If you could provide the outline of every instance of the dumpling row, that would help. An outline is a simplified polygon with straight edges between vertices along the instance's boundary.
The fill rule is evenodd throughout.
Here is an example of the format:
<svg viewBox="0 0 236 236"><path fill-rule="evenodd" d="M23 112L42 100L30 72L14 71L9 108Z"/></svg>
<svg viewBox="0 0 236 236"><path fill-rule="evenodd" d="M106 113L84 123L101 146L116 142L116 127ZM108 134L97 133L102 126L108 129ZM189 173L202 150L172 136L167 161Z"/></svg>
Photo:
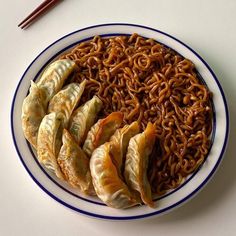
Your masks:
<svg viewBox="0 0 236 236"><path fill-rule="evenodd" d="M37 83L31 81L31 85L29 95L24 99L22 109L22 126L25 137L37 151L37 157L40 163L55 174L59 178L68 181L72 186L80 187L82 191L90 194L94 194L89 167L89 159L74 141L67 130L72 113L78 104L85 88L86 84L86 79L81 84L75 83L71 83L63 88L64 83L76 67L73 61L67 59L56 61L48 66L45 70ZM101 101L95 96L82 112L86 116L83 120L87 128L83 131L84 135L94 122L97 114L101 108ZM86 123L86 117L90 120ZM95 110L90 107L96 106ZM93 116L90 112L94 112Z"/></svg>
<svg viewBox="0 0 236 236"><path fill-rule="evenodd" d="M97 195L101 200L109 206L116 208L127 208L141 203L141 199L146 204L153 207L151 189L147 177L148 160L154 145L155 139L155 128L150 122L143 133L139 133L139 126L136 121L119 129L123 121L123 114L120 112L114 112L105 118L99 120L95 123L98 114L102 107L102 101L96 96L78 108L77 107L86 85L86 79L81 84L75 83L71 83L62 89L63 85L70 74L76 67L74 62L69 60L59 60L49 65L37 83L31 82L31 86L29 94L24 100L22 108L22 125L25 137L37 151L38 160L42 164L59 178L66 181L72 186L80 189L83 193L91 195Z"/></svg>
<svg viewBox="0 0 236 236"><path fill-rule="evenodd" d="M29 94L24 100L22 108L22 125L25 137L37 151L37 157L40 163L46 168L55 173L58 178L65 180L74 187L80 188L83 192L91 195L95 194L91 179L89 164L89 157L93 150L105 142L109 140L110 137L121 124L123 120L123 115L119 112L112 113L111 115L94 125L98 113L102 107L102 101L96 96L82 106L75 110L83 93L86 83L85 79L81 84L73 83L63 87L64 82L75 68L75 62L68 60L58 60L48 66L37 83L31 82L31 86ZM83 150L80 146L84 143Z"/></svg>

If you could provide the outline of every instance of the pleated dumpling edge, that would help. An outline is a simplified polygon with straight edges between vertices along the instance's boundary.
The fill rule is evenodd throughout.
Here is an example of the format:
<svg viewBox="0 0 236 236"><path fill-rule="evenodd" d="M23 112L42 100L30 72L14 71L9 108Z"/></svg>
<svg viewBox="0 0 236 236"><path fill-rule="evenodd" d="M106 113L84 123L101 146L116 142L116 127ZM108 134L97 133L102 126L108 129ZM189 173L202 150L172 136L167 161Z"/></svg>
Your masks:
<svg viewBox="0 0 236 236"><path fill-rule="evenodd" d="M132 189L140 193L142 201L150 207L154 207L154 203L152 200L152 196L151 187L147 177L147 172L149 157L152 151L155 141L155 126L149 122L144 132L140 133L135 136L130 140L127 152L125 164L125 169L124 174L127 185Z"/></svg>
<svg viewBox="0 0 236 236"><path fill-rule="evenodd" d="M107 205L114 208L121 209L128 208L136 205L140 203L140 202L136 195L131 192L128 188L126 184L121 180L116 168L116 167L112 161L110 154L110 150L111 146L109 142L108 142L95 149L90 160L90 167L92 178L93 184L96 192L99 198Z"/></svg>

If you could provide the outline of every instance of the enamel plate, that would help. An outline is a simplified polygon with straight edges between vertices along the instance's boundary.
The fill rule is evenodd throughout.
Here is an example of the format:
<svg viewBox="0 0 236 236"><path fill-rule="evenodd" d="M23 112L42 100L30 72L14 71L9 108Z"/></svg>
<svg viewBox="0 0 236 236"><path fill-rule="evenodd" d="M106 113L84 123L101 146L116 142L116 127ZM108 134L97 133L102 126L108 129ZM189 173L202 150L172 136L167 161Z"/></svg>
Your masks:
<svg viewBox="0 0 236 236"><path fill-rule="evenodd" d="M177 39L161 31L143 26L127 24L104 24L90 27L73 32L59 39L50 45L36 57L26 70L21 79L16 89L12 104L11 115L11 120L12 134L15 146L20 159L28 173L39 187L55 200L71 209L86 215L99 218L117 220L130 220L148 217L165 213L178 207L191 198L204 187L214 174L222 159L225 150L228 137L229 125L228 110L224 94L219 82L211 69L203 59L192 49ZM36 158L35 153L24 137L21 125L21 109L23 100L27 95L30 84L30 80L37 80L44 68L63 52L70 49L80 42L92 39L96 35L106 36L125 35L129 35L135 32L147 38L152 38L175 50L183 56L191 60L195 65L204 82L213 93L213 111L214 109L212 140L213 144L209 153L205 161L201 167L186 179L182 185L175 189L156 199L157 203L157 208L153 209L143 205L124 210L113 209L104 205L97 197L86 197L63 182L58 179L39 164Z"/></svg>

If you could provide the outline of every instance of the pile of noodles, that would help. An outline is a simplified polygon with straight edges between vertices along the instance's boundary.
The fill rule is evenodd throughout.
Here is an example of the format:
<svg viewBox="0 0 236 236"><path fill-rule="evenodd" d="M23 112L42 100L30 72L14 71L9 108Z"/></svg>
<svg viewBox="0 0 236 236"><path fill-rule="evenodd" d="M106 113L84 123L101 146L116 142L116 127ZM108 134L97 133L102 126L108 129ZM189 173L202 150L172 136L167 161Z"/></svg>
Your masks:
<svg viewBox="0 0 236 236"><path fill-rule="evenodd" d="M149 121L156 125L156 132L157 142L151 156L150 166L148 170L148 176L154 193L162 194L168 190L176 187L183 182L184 178L198 168L204 160L210 148L210 141L209 137L212 129L212 118L211 95L206 86L202 84L197 74L193 63L172 50L157 42L152 39L146 39L134 33L132 36L120 36L107 38L103 38L96 36L90 41L78 44L73 50L60 57L63 58L69 58L77 63L79 70L74 74L73 81L80 82L86 79L88 82L82 100L83 103L92 98L95 94L102 100L104 105L101 116L105 116L109 114L113 111L122 111L124 114L124 122L129 124L137 119L143 131Z"/></svg>

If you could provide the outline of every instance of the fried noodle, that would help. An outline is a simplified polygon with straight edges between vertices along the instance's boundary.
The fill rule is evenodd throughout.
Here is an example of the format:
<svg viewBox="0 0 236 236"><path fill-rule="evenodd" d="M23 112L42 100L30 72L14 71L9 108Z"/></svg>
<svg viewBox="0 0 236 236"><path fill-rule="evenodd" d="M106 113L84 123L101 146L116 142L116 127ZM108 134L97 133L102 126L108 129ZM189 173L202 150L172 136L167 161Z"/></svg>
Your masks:
<svg viewBox="0 0 236 236"><path fill-rule="evenodd" d="M203 162L209 150L210 145L210 141L209 137L212 130L212 117L211 94L208 89L200 80L194 65L191 61L183 57L173 50L151 39L147 39L135 34L128 36L120 36L105 38L96 36L90 41L80 43L71 51L60 57L74 60L78 66L78 71L74 74L73 81L80 82L86 79L88 82L82 100L83 103L92 98L95 94L103 101L104 107L101 116L105 116L114 111L122 111L124 114L124 123L130 124L137 119L140 125L143 131L149 121L156 125L156 132L157 142L151 156L150 167L148 170L148 176L152 187L152 191L160 195L171 189L175 188L181 184L187 175L195 171Z"/></svg>

